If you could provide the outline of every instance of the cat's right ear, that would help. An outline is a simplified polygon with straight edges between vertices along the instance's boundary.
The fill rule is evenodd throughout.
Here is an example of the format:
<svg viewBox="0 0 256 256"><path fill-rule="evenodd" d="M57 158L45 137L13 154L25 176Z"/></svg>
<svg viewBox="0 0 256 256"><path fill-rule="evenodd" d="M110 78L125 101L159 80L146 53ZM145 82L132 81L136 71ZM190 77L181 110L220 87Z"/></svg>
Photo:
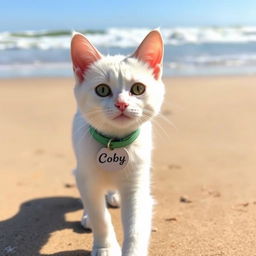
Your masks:
<svg viewBox="0 0 256 256"><path fill-rule="evenodd" d="M96 61L102 58L102 56L98 50L90 43L86 37L79 33L74 33L71 42L71 56L73 65L73 69L76 77L79 83L83 82L85 73L89 66Z"/></svg>

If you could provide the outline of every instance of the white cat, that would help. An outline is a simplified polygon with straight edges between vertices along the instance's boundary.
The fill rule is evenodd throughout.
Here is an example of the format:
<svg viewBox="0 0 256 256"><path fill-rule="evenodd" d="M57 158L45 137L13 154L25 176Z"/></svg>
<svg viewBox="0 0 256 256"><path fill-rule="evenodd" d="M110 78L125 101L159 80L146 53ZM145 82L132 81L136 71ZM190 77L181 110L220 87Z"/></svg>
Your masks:
<svg viewBox="0 0 256 256"><path fill-rule="evenodd" d="M146 37L134 53L129 56L103 56L82 34L74 33L71 44L71 54L76 81L74 92L78 107L73 123L73 143L77 161L77 167L75 173L77 185L80 192L84 208L84 214L81 224L92 229L94 238L92 256L148 256L148 248L151 230L152 206L152 201L150 185L150 179L152 140L151 119L159 113L164 95L164 86L161 80L163 55L163 42L159 30L153 30ZM109 213L106 206L105 196L108 192L107 201L114 206L121 205L121 213L124 232L124 241L121 250L117 241ZM117 152L114 146L115 143L119 145L121 153L128 152L129 157L118 163L110 163L114 158L109 157L108 153ZM98 153L103 148L106 152L100 160ZM102 167L100 162L105 162L111 166ZM101 141L103 136L107 139L106 145ZM114 170L119 163L120 170ZM94 137L96 133L101 140ZM128 140L132 135L134 141ZM123 139L121 145L119 139ZM123 143L129 144L123 147Z"/></svg>

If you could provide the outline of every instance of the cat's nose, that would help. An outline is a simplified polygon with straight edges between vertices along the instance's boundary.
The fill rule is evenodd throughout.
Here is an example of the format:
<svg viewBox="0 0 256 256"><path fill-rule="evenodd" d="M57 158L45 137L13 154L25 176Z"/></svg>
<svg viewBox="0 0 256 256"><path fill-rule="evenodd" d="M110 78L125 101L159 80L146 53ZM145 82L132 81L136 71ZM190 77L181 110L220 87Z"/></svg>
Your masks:
<svg viewBox="0 0 256 256"><path fill-rule="evenodd" d="M115 104L115 105L122 113L129 105L129 104L123 101L117 101Z"/></svg>

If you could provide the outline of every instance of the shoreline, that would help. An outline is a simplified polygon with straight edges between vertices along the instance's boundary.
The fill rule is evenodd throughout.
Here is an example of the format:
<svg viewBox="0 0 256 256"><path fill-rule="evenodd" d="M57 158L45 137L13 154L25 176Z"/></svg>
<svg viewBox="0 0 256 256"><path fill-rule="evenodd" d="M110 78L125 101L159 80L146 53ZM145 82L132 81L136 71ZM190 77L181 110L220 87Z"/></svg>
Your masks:
<svg viewBox="0 0 256 256"><path fill-rule="evenodd" d="M252 77L256 77L256 73L252 73L254 74L228 74L210 75L212 74L206 75L175 75L163 76L161 80L176 79L217 79L215 78L220 79L231 78L236 77L234 78ZM0 81L11 80L38 80L44 80L55 79L53 80L61 79L74 80L74 77L72 76L30 76L26 77L0 77Z"/></svg>

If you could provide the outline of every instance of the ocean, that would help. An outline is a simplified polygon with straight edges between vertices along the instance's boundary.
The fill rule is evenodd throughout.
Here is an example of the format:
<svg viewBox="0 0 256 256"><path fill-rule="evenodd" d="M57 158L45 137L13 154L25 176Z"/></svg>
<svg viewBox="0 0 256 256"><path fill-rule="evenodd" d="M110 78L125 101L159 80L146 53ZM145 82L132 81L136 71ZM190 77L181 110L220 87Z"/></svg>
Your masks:
<svg viewBox="0 0 256 256"><path fill-rule="evenodd" d="M219 75L249 75L256 74L256 27L225 27L183 28L161 28L165 44L164 73L165 76L196 76ZM40 31L28 31L14 32L4 31L0 32L0 78L29 77L51 77L60 76L67 77L72 76L72 72L69 49L72 31L66 30L51 31L47 30ZM150 30L146 28L111 28L106 30L86 30L78 32L84 33L93 44L104 54L131 54Z"/></svg>

